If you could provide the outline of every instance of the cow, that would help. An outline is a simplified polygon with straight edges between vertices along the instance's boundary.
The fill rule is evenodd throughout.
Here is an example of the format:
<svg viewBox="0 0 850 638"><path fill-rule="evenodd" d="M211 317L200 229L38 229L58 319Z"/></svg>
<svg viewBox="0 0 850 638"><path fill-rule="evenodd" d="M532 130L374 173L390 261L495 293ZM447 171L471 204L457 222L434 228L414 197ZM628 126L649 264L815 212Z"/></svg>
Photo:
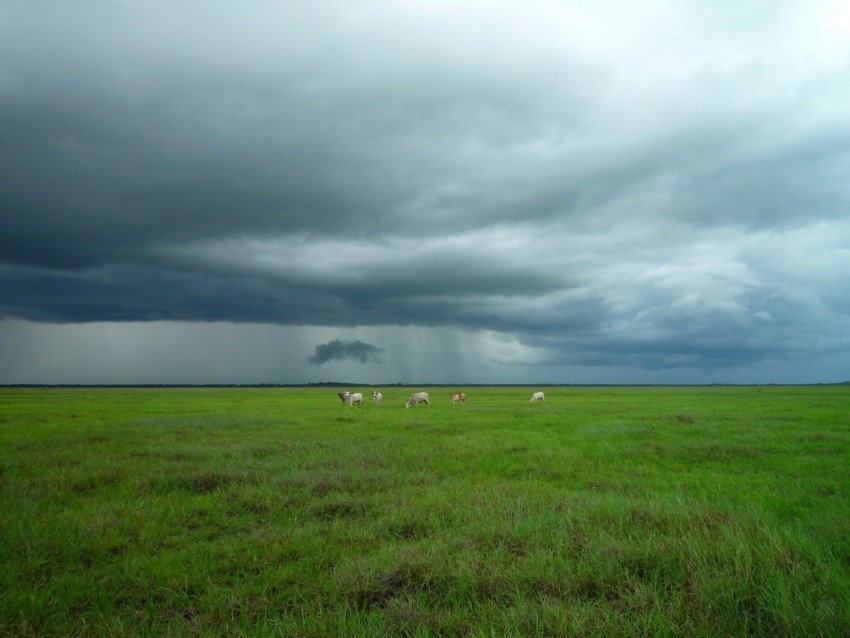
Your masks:
<svg viewBox="0 0 850 638"><path fill-rule="evenodd" d="M536 402L538 401L545 402L545 397L543 392L539 391L533 393L530 402Z"/></svg>
<svg viewBox="0 0 850 638"><path fill-rule="evenodd" d="M464 392L457 393L448 393L453 406L456 402L460 402L461 404L465 404L466 396Z"/></svg>
<svg viewBox="0 0 850 638"><path fill-rule="evenodd" d="M363 397L362 393L349 393L347 398L349 406L354 405L355 403L361 406L363 405Z"/></svg>
<svg viewBox="0 0 850 638"><path fill-rule="evenodd" d="M426 407L430 407L429 395L425 392L417 392L410 395L410 397L406 403L405 407L409 408L416 405L420 403L425 403Z"/></svg>
<svg viewBox="0 0 850 638"><path fill-rule="evenodd" d="M343 392L337 393L342 403L344 404L348 402L348 398L350 394L347 390Z"/></svg>
<svg viewBox="0 0 850 638"><path fill-rule="evenodd" d="M380 406L382 401L382 393L378 391L373 391L372 394L373 399L376 406Z"/></svg>

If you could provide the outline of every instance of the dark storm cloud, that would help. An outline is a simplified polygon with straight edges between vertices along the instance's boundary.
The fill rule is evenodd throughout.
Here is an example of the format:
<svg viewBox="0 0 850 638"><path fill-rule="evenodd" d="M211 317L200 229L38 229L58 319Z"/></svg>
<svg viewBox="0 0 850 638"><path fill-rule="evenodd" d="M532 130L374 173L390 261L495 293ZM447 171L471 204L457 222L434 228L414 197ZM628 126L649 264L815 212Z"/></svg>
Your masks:
<svg viewBox="0 0 850 638"><path fill-rule="evenodd" d="M265 1L245 9L162 3L6 4L0 15L0 316L58 323L149 320L257 322L296 326L444 326L515 334L521 343L546 349L541 361L555 364L717 367L791 357L803 352L850 351L846 337L850 184L847 17L840 5L748 7L731 4L716 15L700 3L602 3L583 7L552 4L375 2L309 5Z"/></svg>
<svg viewBox="0 0 850 638"><path fill-rule="evenodd" d="M328 343L316 345L314 355L309 358L309 362L319 366L333 360L343 361L348 360L353 360L363 364L370 362L381 363L382 361L380 354L383 350L375 346L359 341L343 341L338 338Z"/></svg>

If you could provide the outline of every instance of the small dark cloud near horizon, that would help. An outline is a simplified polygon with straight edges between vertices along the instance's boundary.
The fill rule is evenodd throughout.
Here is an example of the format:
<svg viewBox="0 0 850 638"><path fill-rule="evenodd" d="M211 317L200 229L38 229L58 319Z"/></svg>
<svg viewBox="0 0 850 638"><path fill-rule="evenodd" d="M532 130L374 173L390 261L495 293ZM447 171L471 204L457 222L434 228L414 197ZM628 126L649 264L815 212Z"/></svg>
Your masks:
<svg viewBox="0 0 850 638"><path fill-rule="evenodd" d="M316 345L314 355L308 359L311 364L321 365L334 360L342 361L347 360L353 360L363 364L370 362L379 363L384 362L380 355L384 350L375 346L358 340L352 341L345 341L336 339L325 344Z"/></svg>

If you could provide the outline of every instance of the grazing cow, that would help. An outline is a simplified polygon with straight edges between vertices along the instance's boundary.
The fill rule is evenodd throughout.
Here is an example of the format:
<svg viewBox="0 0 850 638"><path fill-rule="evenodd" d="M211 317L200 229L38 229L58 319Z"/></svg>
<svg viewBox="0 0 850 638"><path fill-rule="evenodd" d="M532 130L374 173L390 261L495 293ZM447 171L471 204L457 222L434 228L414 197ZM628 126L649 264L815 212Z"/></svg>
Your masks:
<svg viewBox="0 0 850 638"><path fill-rule="evenodd" d="M531 397L530 402L536 402L538 401L545 402L545 397L543 392L534 392Z"/></svg>
<svg viewBox="0 0 850 638"><path fill-rule="evenodd" d="M363 405L363 397L362 393L348 393L348 401L349 407L355 403L361 406Z"/></svg>
<svg viewBox="0 0 850 638"><path fill-rule="evenodd" d="M340 399L343 404L347 403L350 394L348 391L344 391L344 392L337 393Z"/></svg>
<svg viewBox="0 0 850 638"><path fill-rule="evenodd" d="M448 393L453 406L456 402L460 402L461 404L465 404L466 396L464 392L457 393Z"/></svg>
<svg viewBox="0 0 850 638"><path fill-rule="evenodd" d="M426 407L430 407L429 395L425 392L417 392L410 395L410 397L406 403L405 407L409 408L416 405L420 403L425 403Z"/></svg>
<svg viewBox="0 0 850 638"><path fill-rule="evenodd" d="M373 399L376 406L380 406L382 401L382 393L378 391L373 391L372 394Z"/></svg>

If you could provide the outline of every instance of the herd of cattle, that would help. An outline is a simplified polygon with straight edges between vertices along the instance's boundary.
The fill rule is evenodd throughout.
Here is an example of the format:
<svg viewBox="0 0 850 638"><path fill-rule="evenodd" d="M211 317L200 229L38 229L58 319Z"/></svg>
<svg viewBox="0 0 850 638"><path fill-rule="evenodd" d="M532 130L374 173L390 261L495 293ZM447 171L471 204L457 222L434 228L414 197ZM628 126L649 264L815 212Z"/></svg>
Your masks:
<svg viewBox="0 0 850 638"><path fill-rule="evenodd" d="M362 406L364 402L363 394L359 392L352 393L348 391L337 393L342 403L346 403L350 406L357 405ZM405 409L422 403L430 408L430 400L428 392L413 392L405 404ZM448 394L452 404L458 403L465 404L466 396L465 392L458 392ZM533 392L530 402L545 402L544 392ZM382 393L378 391L372 391L372 397L375 405L380 406L383 399Z"/></svg>

